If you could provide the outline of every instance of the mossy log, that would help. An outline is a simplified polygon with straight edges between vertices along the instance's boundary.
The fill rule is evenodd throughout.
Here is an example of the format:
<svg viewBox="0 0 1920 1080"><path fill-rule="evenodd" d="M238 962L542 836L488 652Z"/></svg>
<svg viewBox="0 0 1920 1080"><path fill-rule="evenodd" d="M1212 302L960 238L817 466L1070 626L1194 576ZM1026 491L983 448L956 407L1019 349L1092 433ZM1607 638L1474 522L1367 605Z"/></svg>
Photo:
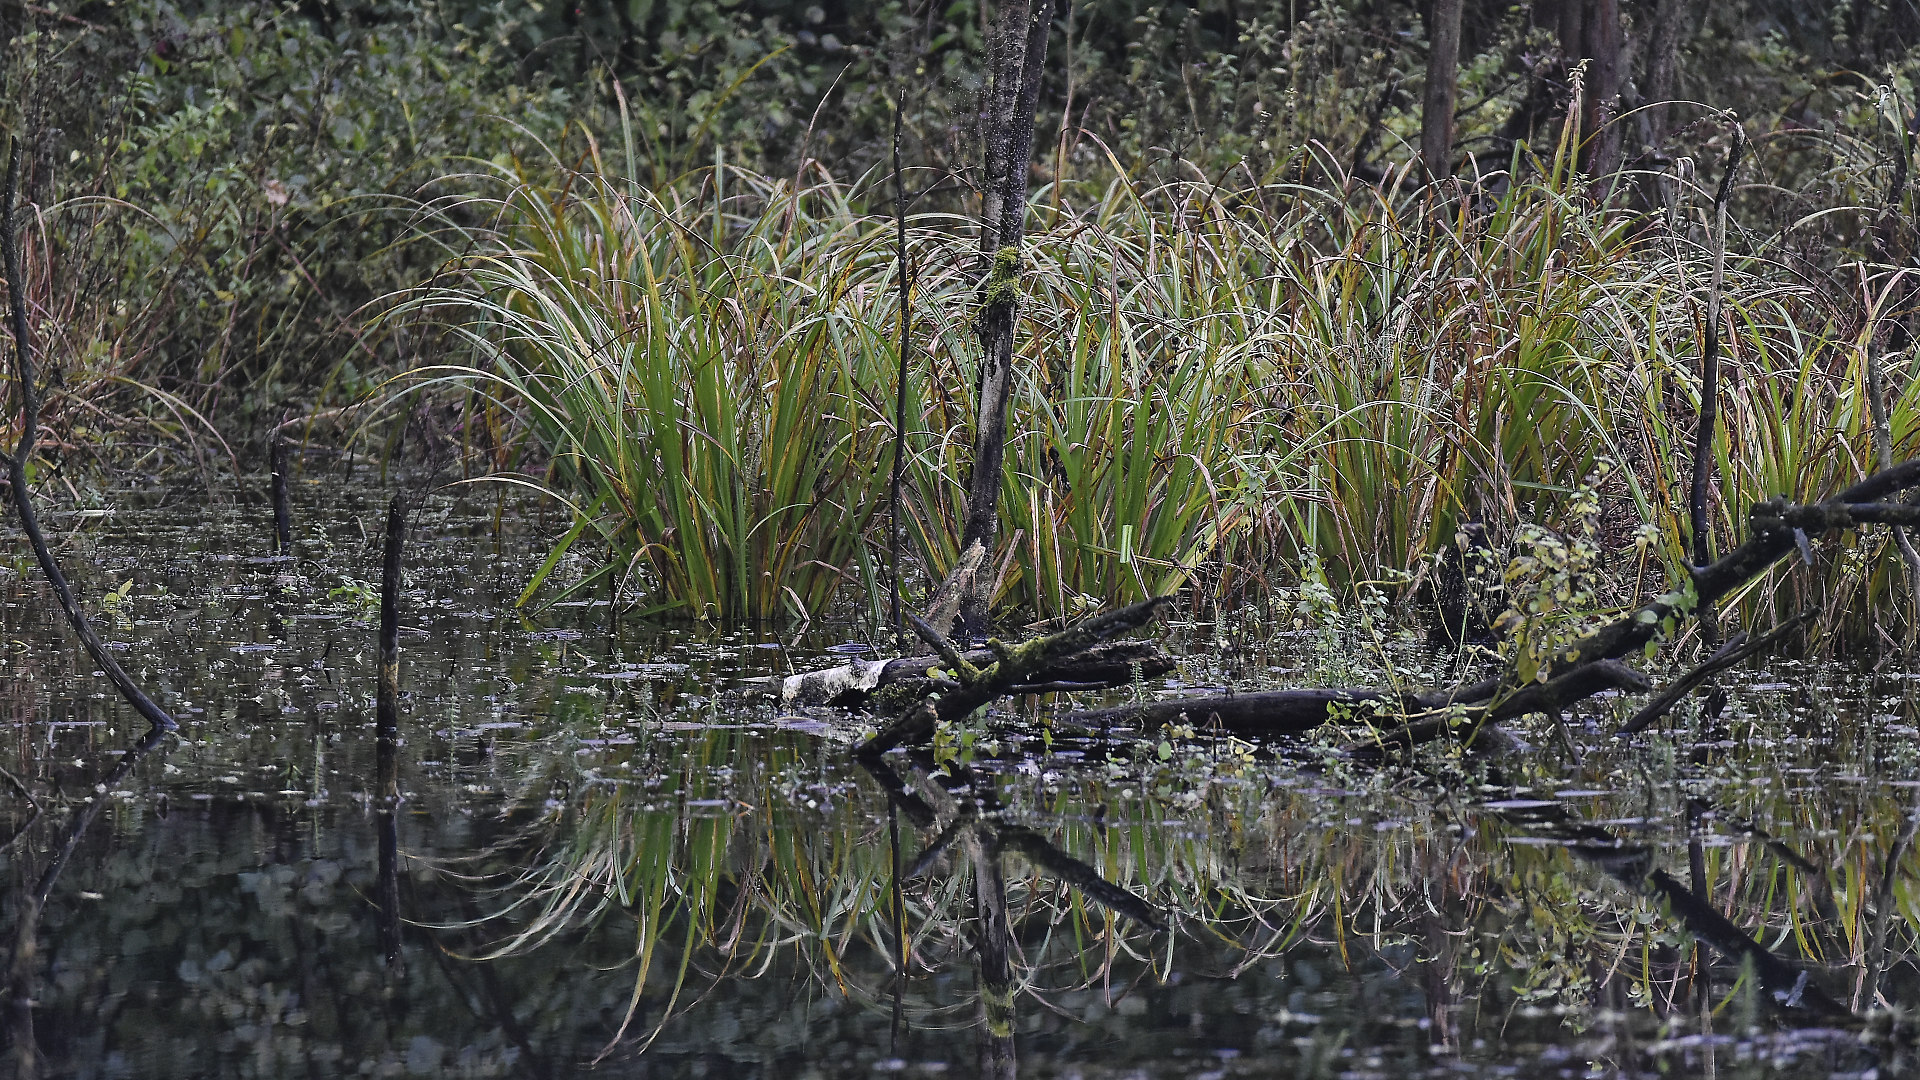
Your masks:
<svg viewBox="0 0 1920 1080"><path fill-rule="evenodd" d="M1158 597L1094 616L1064 630L1012 646L992 639L986 651L996 659L982 666L968 659L923 621L914 620L923 637L941 653L942 669L953 685L922 699L855 749L857 755L880 754L899 746L929 741L941 722L956 722L993 701L1020 688L1050 681L1048 676L1070 658L1087 652L1097 645L1148 624L1170 598Z"/></svg>
<svg viewBox="0 0 1920 1080"><path fill-rule="evenodd" d="M852 708L867 705L885 688L915 683L928 693L938 688L928 671L939 669L945 661L936 654L901 658L861 661L787 677L782 683L781 700L785 705L827 705ZM1031 693L1112 688L1172 672L1173 660L1153 642L1124 641L1100 643L1082 652L1058 660L1027 683L1010 687L1007 693ZM999 658L989 650L978 648L961 654L974 666L986 666Z"/></svg>

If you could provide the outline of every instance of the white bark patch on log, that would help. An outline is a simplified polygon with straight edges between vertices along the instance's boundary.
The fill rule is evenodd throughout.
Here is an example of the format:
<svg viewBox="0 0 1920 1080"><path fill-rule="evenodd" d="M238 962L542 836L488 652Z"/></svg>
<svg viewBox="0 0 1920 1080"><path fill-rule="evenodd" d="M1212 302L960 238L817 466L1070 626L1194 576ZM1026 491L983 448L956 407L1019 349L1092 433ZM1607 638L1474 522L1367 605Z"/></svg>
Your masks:
<svg viewBox="0 0 1920 1080"><path fill-rule="evenodd" d="M782 681L781 702L789 706L826 704L849 692L869 693L878 687L890 661L881 660L859 660L829 669L792 675Z"/></svg>

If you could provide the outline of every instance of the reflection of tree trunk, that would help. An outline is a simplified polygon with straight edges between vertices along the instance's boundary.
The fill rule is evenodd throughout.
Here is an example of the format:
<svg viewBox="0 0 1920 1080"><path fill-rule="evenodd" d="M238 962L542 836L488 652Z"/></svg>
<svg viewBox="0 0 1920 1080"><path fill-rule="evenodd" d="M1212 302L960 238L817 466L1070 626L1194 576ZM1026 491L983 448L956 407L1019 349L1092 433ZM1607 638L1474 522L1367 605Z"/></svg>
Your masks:
<svg viewBox="0 0 1920 1080"><path fill-rule="evenodd" d="M1688 848L1690 886L1693 893L1710 907L1712 902L1712 888L1706 869L1703 838L1700 833L1704 807L1698 800L1688 800L1689 835ZM1694 1004L1697 1011L1703 1013L1708 1011L1710 996L1710 958L1703 942L1696 941L1692 957L1692 980Z"/></svg>
<svg viewBox="0 0 1920 1080"><path fill-rule="evenodd" d="M1874 903L1871 943L1865 958L1866 963L1865 978L1861 995L1855 1006L1861 1009L1874 1010L1885 965L1885 947L1890 918L1894 904L1893 893L1902 863L1911 847L1920 817L1920 795L1916 795L1915 803L1906 814L1899 832L1889 849Z"/></svg>
<svg viewBox="0 0 1920 1080"><path fill-rule="evenodd" d="M889 791L888 827L890 866L890 898L893 911L895 938L895 970L892 982L892 1006L890 1032L890 1053L897 1057L899 1053L899 1037L904 1025L904 992L910 957L910 943L907 932L904 902L903 873L903 852L901 847L899 827L899 804Z"/></svg>
<svg viewBox="0 0 1920 1080"><path fill-rule="evenodd" d="M1430 1043L1449 1052L1459 1050L1458 1018L1454 1011L1461 990L1458 972L1461 938L1458 931L1465 923L1464 906L1458 893L1447 886L1445 871L1428 886L1440 892L1434 905L1420 915L1422 982L1428 1010Z"/></svg>
<svg viewBox="0 0 1920 1080"><path fill-rule="evenodd" d="M389 504L383 560L376 729L377 753L376 797L380 807L376 814L378 861L376 886L377 920L383 953L390 968L397 972L400 958L400 918L397 839L397 808L400 799L397 780L399 667L398 624L399 593L402 586L402 550L406 525L406 511L400 496L395 496Z"/></svg>
<svg viewBox="0 0 1920 1080"><path fill-rule="evenodd" d="M383 735L377 742L378 789L381 805L376 814L378 857L376 886L377 922L384 957L391 968L398 969L400 958L400 906L398 872L397 817L397 742Z"/></svg>
<svg viewBox="0 0 1920 1080"><path fill-rule="evenodd" d="M1704 896L1654 866L1652 849L1643 844L1629 843L1611 830L1585 822L1561 803L1544 807L1502 809L1497 816L1503 820L1525 826L1535 836L1554 836L1565 842L1570 855L1599 869L1615 881L1637 893L1661 901L1688 932L1735 965L1748 965L1768 999L1785 1015L1824 1023L1854 1015L1810 980L1808 971L1776 956L1718 912ZM1680 956L1673 956L1676 966L1685 964Z"/></svg>
<svg viewBox="0 0 1920 1080"><path fill-rule="evenodd" d="M168 731L156 727L139 743L124 751L114 768L94 784L95 797L79 808L31 893L21 897L13 945L6 971L6 1007L11 1059L16 1077L26 1080L39 1075L39 1058L32 1011L38 965L37 942L39 922L50 894L88 827L111 796L106 793L118 788L132 770L166 738Z"/></svg>
<svg viewBox="0 0 1920 1080"><path fill-rule="evenodd" d="M1018 1073L1013 1034L1015 986L1012 971L1012 939L1001 850L997 838L970 833L963 843L973 865L977 923L975 941L979 983L978 1026L978 1075L985 1080L1015 1080Z"/></svg>
<svg viewBox="0 0 1920 1080"><path fill-rule="evenodd" d="M1453 134L1456 103L1462 0L1433 0L1428 22L1428 34L1430 46L1423 111L1421 153L1423 165L1431 179L1441 179L1451 174Z"/></svg>

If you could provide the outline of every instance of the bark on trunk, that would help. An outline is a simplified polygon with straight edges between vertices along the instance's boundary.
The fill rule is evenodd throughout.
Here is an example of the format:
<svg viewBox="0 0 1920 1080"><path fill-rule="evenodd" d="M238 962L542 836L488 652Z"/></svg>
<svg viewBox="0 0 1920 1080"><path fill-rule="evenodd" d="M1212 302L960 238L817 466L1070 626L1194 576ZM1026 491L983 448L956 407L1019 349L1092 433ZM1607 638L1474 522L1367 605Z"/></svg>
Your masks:
<svg viewBox="0 0 1920 1080"><path fill-rule="evenodd" d="M1453 133L1456 107L1462 0L1433 0L1428 27L1430 47L1423 111L1421 152L1423 165L1432 181L1451 176Z"/></svg>
<svg viewBox="0 0 1920 1080"><path fill-rule="evenodd" d="M1619 0L1592 0L1583 20L1584 41L1581 54L1589 60L1582 124L1586 147L1583 164L1588 175L1598 178L1610 176L1619 169L1621 161L1619 128L1611 122L1619 115L1622 85L1621 58L1623 41Z"/></svg>
<svg viewBox="0 0 1920 1080"><path fill-rule="evenodd" d="M1007 403L1010 391L1013 344L1029 162L1031 158L1039 89L1053 14L1052 0L1031 4L1015 0L1003 7L986 130L986 174L981 225L981 250L985 269L978 326L982 347L976 427L962 551L978 543L991 554L997 531L997 506L1004 451ZM970 635L985 632L994 582L976 578L961 599L960 620Z"/></svg>
<svg viewBox="0 0 1920 1080"><path fill-rule="evenodd" d="M1686 0L1657 0L1647 36L1647 80L1646 89L1648 128L1652 145L1657 147L1663 144L1671 129L1670 102L1677 93L1680 43L1688 34L1689 24Z"/></svg>

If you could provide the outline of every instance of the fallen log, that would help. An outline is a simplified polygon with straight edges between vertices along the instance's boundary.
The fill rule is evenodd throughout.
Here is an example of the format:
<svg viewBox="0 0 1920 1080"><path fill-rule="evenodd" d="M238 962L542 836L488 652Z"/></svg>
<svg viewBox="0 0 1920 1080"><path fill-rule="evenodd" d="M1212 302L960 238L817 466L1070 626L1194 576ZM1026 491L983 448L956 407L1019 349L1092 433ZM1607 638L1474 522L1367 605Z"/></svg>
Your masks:
<svg viewBox="0 0 1920 1080"><path fill-rule="evenodd" d="M1284 690L1188 698L1072 713L1059 717L1060 723L1095 729L1123 724L1160 725L1185 719L1198 724L1214 723L1235 734L1259 738L1301 734L1362 710L1401 718L1400 743L1432 739L1450 730L1469 738L1479 726L1535 712L1555 712L1608 689L1643 693L1651 688L1645 677L1618 661L1649 644L1704 605L1710 606L1808 544L1808 536L1873 524L1920 526L1920 508L1884 500L1920 484L1920 457L1871 475L1824 502L1797 505L1777 496L1750 509L1748 539L1716 562L1694 570L1691 588L1671 591L1572 642L1553 657L1551 679L1502 694L1503 681L1497 677L1451 690L1394 690L1375 688L1331 688ZM1440 717L1438 711L1472 705L1464 717ZM1778 638L1771 633L1758 644L1771 644Z"/></svg>
<svg viewBox="0 0 1920 1080"><path fill-rule="evenodd" d="M1049 681L1047 673L1063 661L1108 640L1148 624L1171 598L1157 597L1097 615L1065 630L1009 647L995 639L988 642L988 652L997 658L983 667L965 658L945 637L922 620L912 619L916 629L939 654L953 684L915 702L905 713L854 748L857 756L880 754L898 746L930 740L940 724L956 722L1020 686Z"/></svg>
<svg viewBox="0 0 1920 1080"><path fill-rule="evenodd" d="M1811 615L1804 613L1782 624L1757 640L1750 640L1750 635L1743 631L1731 638L1706 661L1684 675L1652 699L1614 733L1614 738L1623 738L1643 731L1664 716L1688 694L1720 672L1733 667L1750 657L1765 651L1810 620Z"/></svg>
<svg viewBox="0 0 1920 1080"><path fill-rule="evenodd" d="M927 671L941 667L944 661L936 654L901 658L866 660L787 677L782 683L781 698L783 705L820 705L855 707L866 705L881 688L919 681L930 684L925 689L934 689ZM1034 693L1067 690L1107 689L1166 674L1175 668L1172 659L1153 642L1123 641L1101 643L1074 655L1063 658L1034 675L1028 683L1008 688L1010 693ZM982 648L960 654L971 664L982 667L998 659L992 651Z"/></svg>
<svg viewBox="0 0 1920 1080"><path fill-rule="evenodd" d="M1359 688L1335 688L1280 690L1169 699L1066 714L1060 721L1079 727L1095 729L1135 725L1148 728L1185 721L1200 726L1216 726L1234 734L1250 737L1269 737L1304 733L1324 725L1333 712L1371 710L1378 714L1416 715L1487 700L1498 688L1498 680L1487 680L1450 690L1393 691Z"/></svg>
<svg viewBox="0 0 1920 1080"><path fill-rule="evenodd" d="M1049 876L1079 890L1087 898L1154 931L1167 929L1165 916L1149 902L1105 878L1096 868L1062 850L1040 832L1026 826L994 821L979 815L979 808L962 813L942 790L936 797L949 809L944 823L934 806L909 789L904 781L885 760L874 756L861 759L860 765L883 787L893 805L902 810L920 829L940 828L911 866L898 876L914 878L929 872L940 857L956 843L972 838L985 841L988 848L1017 851ZM953 779L970 788L973 782L963 767ZM940 779L928 779L924 786L939 789Z"/></svg>

